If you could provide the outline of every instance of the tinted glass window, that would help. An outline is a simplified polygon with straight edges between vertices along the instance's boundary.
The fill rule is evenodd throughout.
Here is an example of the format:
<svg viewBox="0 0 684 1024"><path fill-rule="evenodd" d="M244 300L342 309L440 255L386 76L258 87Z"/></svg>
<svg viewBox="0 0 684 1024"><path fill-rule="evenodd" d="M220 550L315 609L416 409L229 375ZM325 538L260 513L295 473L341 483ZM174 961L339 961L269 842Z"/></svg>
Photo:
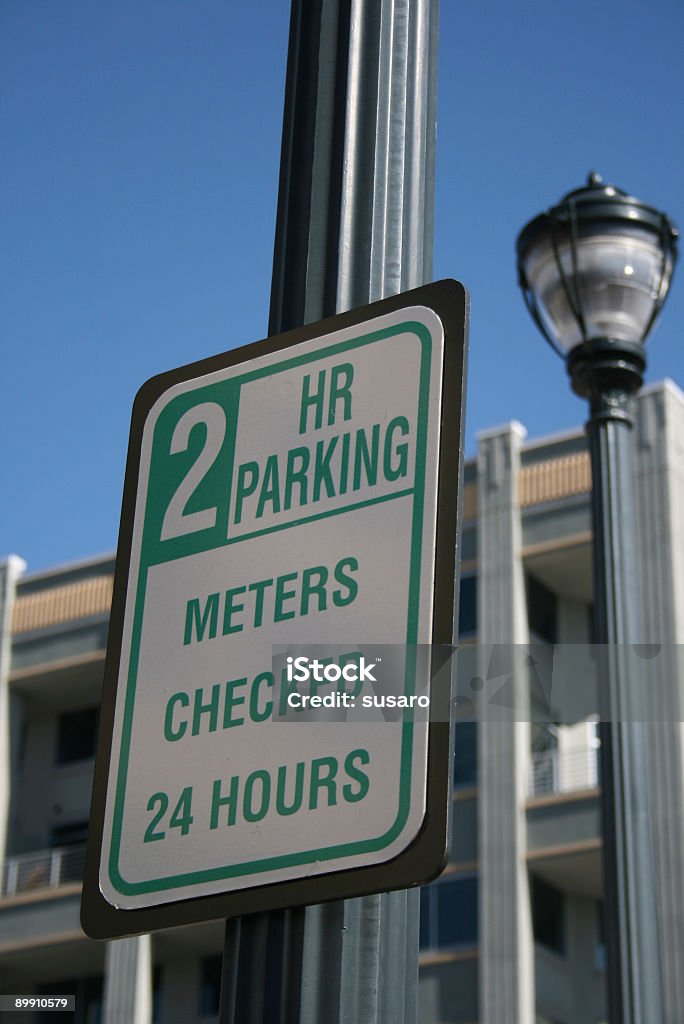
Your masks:
<svg viewBox="0 0 684 1024"><path fill-rule="evenodd" d="M456 722L455 731L454 772L454 785L473 785L477 780L477 739L476 722Z"/></svg>
<svg viewBox="0 0 684 1024"><path fill-rule="evenodd" d="M603 901L596 904L596 934L595 957L595 967L599 970L605 970L606 964L606 949L604 907Z"/></svg>
<svg viewBox="0 0 684 1024"><path fill-rule="evenodd" d="M156 964L153 968L152 999L152 1024L157 1024L161 1019L162 995L162 970L161 965Z"/></svg>
<svg viewBox="0 0 684 1024"><path fill-rule="evenodd" d="M64 764L93 758L95 754L99 713L97 706L64 713L59 716L58 721L56 759L57 764Z"/></svg>
<svg viewBox="0 0 684 1024"><path fill-rule="evenodd" d="M477 576L469 576L461 579L460 584L458 631L459 637L475 634L477 627Z"/></svg>
<svg viewBox="0 0 684 1024"><path fill-rule="evenodd" d="M438 903L438 933L437 937L439 946L469 945L477 941L478 929L477 877L444 880L436 888Z"/></svg>
<svg viewBox="0 0 684 1024"><path fill-rule="evenodd" d="M533 876L531 887L533 928L535 940L550 949L560 954L565 954L565 898L562 892L551 885Z"/></svg>
<svg viewBox="0 0 684 1024"><path fill-rule="evenodd" d="M55 848L76 845L81 845L87 841L88 827L88 822L84 821L61 826L57 826L52 829L51 840L51 846Z"/></svg>
<svg viewBox="0 0 684 1024"><path fill-rule="evenodd" d="M557 596L546 586L532 575L528 575L526 581L529 630L548 643L555 643L557 639Z"/></svg>
<svg viewBox="0 0 684 1024"><path fill-rule="evenodd" d="M41 984L36 987L36 994L47 996L75 996L75 1012L46 1011L38 1011L32 1016L28 1018L40 1024L57 1024L60 1020L69 1021L69 1024L102 1024L103 987L104 983L102 975L83 978L67 980L59 980Z"/></svg>
<svg viewBox="0 0 684 1024"><path fill-rule="evenodd" d="M219 1011L222 959L220 955L203 958L201 965L200 1014L200 1016L217 1016Z"/></svg>

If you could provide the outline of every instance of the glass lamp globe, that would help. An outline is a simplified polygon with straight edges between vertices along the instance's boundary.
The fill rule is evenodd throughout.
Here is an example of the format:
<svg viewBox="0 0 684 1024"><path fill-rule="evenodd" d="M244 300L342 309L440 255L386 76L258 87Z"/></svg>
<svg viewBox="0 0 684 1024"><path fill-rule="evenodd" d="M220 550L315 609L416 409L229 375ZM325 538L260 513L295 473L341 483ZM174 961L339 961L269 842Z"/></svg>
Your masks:
<svg viewBox="0 0 684 1024"><path fill-rule="evenodd" d="M543 334L556 350L565 355L583 343L599 338L630 346L644 342L662 306L668 291L676 258L677 231L665 215L611 185L607 185L593 172L584 187L569 193L555 207L535 218L522 229L517 241L519 279L528 308Z"/></svg>

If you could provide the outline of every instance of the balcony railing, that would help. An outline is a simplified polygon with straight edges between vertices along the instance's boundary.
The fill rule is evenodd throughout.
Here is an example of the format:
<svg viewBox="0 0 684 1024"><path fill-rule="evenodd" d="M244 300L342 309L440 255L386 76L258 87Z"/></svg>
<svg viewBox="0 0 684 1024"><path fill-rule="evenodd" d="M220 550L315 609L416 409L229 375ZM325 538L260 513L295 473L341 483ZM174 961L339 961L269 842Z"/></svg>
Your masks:
<svg viewBox="0 0 684 1024"><path fill-rule="evenodd" d="M594 747L583 746L563 751L553 750L533 754L531 758L529 778L529 796L537 796L548 794L567 793L596 788L599 784L598 749Z"/></svg>
<svg viewBox="0 0 684 1024"><path fill-rule="evenodd" d="M82 844L31 853L8 858L3 867L0 895L5 898L23 893L57 888L62 885L82 881L84 868L86 845Z"/></svg>

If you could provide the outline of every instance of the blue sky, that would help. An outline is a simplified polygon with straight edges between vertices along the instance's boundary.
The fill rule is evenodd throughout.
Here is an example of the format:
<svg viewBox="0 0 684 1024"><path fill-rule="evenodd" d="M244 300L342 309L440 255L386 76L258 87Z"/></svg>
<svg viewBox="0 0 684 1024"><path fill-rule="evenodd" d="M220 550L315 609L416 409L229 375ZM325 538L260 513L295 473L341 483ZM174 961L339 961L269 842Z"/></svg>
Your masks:
<svg viewBox="0 0 684 1024"><path fill-rule="evenodd" d="M0 434L3 457L0 554L19 553L32 571L115 549L131 403L140 384L154 373L266 336L289 13L287 0L235 4L224 0L62 0L0 0ZM684 136L682 129L684 10L681 0L552 0L513 5L508 0L442 1L438 117L435 277L457 277L471 290L472 306L467 448L474 453L476 431L516 417L534 437L575 426L584 420L584 405L569 392L563 366L538 335L525 311L515 280L514 237L525 222L597 169L608 180L664 210L684 228ZM678 273L659 327L649 342L649 381L670 377L684 388L684 282Z"/></svg>

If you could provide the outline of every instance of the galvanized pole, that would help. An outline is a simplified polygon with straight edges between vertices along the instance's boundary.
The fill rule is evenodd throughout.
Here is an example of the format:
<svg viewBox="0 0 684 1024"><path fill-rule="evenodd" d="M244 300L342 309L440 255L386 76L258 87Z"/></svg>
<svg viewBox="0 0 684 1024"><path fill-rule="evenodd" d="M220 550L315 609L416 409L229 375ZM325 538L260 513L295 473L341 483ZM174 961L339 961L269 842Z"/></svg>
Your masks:
<svg viewBox="0 0 684 1024"><path fill-rule="evenodd" d="M269 332L273 334L424 284L432 277L438 16L438 0L293 0L291 18ZM415 889L246 918L227 923L220 1024L416 1024L417 1007L419 890Z"/></svg>
<svg viewBox="0 0 684 1024"><path fill-rule="evenodd" d="M269 333L275 333L427 283L432 275L438 0L293 0L289 49Z"/></svg>
<svg viewBox="0 0 684 1024"><path fill-rule="evenodd" d="M643 700L632 672L628 646L640 633L639 593L635 561L636 544L632 454L632 420L627 408L629 389L620 382L615 388L603 387L591 395L591 417L587 425L592 460L594 555L594 585L597 640L601 645L600 680L604 700L601 729L601 756L604 853L604 885L609 1017L611 1024L659 1024L663 1021L662 992L654 874L648 808L647 758ZM640 369L635 367L629 390L634 390L640 378ZM626 374L625 365L616 367L618 380ZM605 356L601 370L606 373Z"/></svg>

